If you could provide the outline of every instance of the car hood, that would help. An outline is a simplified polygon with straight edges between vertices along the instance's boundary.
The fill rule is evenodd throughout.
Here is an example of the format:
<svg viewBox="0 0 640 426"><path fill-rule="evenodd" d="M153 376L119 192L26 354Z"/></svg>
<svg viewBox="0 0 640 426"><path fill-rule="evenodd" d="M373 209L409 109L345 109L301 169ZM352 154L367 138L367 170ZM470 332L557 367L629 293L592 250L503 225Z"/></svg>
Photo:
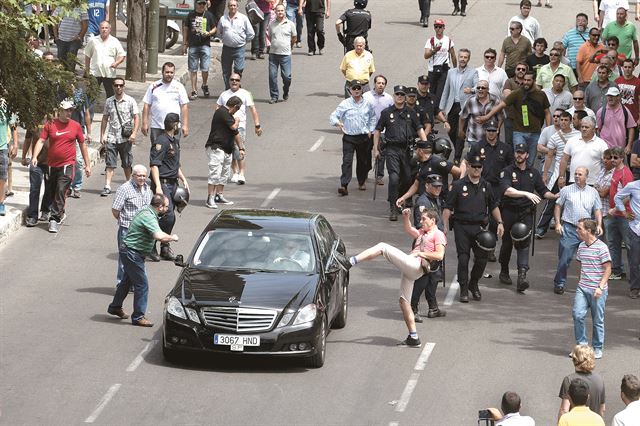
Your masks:
<svg viewBox="0 0 640 426"><path fill-rule="evenodd" d="M182 284L174 289L173 295L182 299L186 305L193 302L201 306L213 305L224 306L261 307L276 309L282 309L289 307L296 309L305 303L310 303L314 296L318 278L318 274L288 273L274 273L251 271L239 271L207 270L191 268L186 268L182 275Z"/></svg>

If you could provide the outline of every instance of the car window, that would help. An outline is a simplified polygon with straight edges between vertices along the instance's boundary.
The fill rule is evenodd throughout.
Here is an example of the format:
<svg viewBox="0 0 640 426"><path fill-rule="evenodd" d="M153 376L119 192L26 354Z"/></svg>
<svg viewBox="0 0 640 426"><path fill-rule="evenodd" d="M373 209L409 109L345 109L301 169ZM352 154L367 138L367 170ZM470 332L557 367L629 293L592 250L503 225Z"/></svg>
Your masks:
<svg viewBox="0 0 640 426"><path fill-rule="evenodd" d="M323 219L318 220L317 232L318 240L320 247L321 260L323 264L326 262L331 250L332 245L335 238L333 231L327 221Z"/></svg>
<svg viewBox="0 0 640 426"><path fill-rule="evenodd" d="M315 257L310 235L282 233L274 233L251 230L217 229L208 232L202 240L195 252L193 262L194 266L229 269L251 269L268 271L313 272L315 268Z"/></svg>

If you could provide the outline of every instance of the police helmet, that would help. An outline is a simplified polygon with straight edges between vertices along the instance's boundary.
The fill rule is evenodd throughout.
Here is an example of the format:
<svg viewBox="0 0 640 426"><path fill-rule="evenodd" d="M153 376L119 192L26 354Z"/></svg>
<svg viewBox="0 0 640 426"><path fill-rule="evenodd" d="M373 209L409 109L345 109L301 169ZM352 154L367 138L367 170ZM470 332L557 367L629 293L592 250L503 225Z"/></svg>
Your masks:
<svg viewBox="0 0 640 426"><path fill-rule="evenodd" d="M368 1L369 0L354 0L354 7L363 9L366 8Z"/></svg>
<svg viewBox="0 0 640 426"><path fill-rule="evenodd" d="M522 222L517 222L512 225L510 233L512 240L518 242L527 240L531 235L531 228Z"/></svg>
<svg viewBox="0 0 640 426"><path fill-rule="evenodd" d="M484 230L477 234L476 238L476 242L478 246L482 249L486 251L491 251L495 249L497 241L496 236L488 230Z"/></svg>
<svg viewBox="0 0 640 426"><path fill-rule="evenodd" d="M450 155L453 150L451 143L448 139L441 137L436 139L434 143L433 153L438 155L445 159L448 159Z"/></svg>
<svg viewBox="0 0 640 426"><path fill-rule="evenodd" d="M182 187L178 187L173 197L173 201L177 211L181 213L184 208L188 205L189 199L189 193L186 189Z"/></svg>

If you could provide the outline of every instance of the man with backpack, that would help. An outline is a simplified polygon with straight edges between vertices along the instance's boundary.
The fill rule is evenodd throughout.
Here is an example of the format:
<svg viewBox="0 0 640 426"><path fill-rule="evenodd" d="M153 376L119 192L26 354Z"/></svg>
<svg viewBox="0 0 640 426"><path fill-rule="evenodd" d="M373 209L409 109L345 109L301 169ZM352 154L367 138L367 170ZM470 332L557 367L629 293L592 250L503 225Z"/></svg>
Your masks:
<svg viewBox="0 0 640 426"><path fill-rule="evenodd" d="M624 149L626 154L630 153L633 142L634 130L636 123L632 115L625 106L621 104L621 95L620 90L616 87L610 87L606 93L606 101L596 113L596 122L599 135L607 144L609 148L616 147L620 147Z"/></svg>
<svg viewBox="0 0 640 426"><path fill-rule="evenodd" d="M448 71L451 68L457 67L457 60L453 41L449 37L444 35L445 23L441 18L434 21L434 27L436 35L429 38L426 43L424 49L424 57L428 62L428 69L430 81L430 92L434 95L436 104L439 105L444 88Z"/></svg>

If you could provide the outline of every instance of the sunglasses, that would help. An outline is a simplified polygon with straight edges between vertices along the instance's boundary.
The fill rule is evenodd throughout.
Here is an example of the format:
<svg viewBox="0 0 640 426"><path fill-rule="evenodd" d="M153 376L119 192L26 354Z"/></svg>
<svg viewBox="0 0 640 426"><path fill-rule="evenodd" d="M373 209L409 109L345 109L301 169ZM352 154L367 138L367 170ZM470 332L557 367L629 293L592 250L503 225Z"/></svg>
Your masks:
<svg viewBox="0 0 640 426"><path fill-rule="evenodd" d="M482 167L482 165L472 165L469 167L476 169L481 169Z"/></svg>
<svg viewBox="0 0 640 426"><path fill-rule="evenodd" d="M622 158L618 156L617 156L612 156L611 159L616 160L618 160Z"/></svg>
<svg viewBox="0 0 640 426"><path fill-rule="evenodd" d="M124 87L124 84L113 84L114 87Z"/></svg>
<svg viewBox="0 0 640 426"><path fill-rule="evenodd" d="M599 37L600 35L600 33L592 33L588 35L591 35L589 36L595 37Z"/></svg>
<svg viewBox="0 0 640 426"><path fill-rule="evenodd" d="M434 28L444 28L444 25L434 25Z"/></svg>
<svg viewBox="0 0 640 426"><path fill-rule="evenodd" d="M229 81L234 82L239 82L242 80L238 79L229 79Z"/></svg>
<svg viewBox="0 0 640 426"><path fill-rule="evenodd" d="M573 97L573 100L584 100L584 97Z"/></svg>
<svg viewBox="0 0 640 426"><path fill-rule="evenodd" d="M351 86L351 89L354 90L362 90L362 87L360 86Z"/></svg>
<svg viewBox="0 0 640 426"><path fill-rule="evenodd" d="M484 131L489 132L496 132L499 130L495 129L487 129Z"/></svg>
<svg viewBox="0 0 640 426"><path fill-rule="evenodd" d="M486 58L484 59L495 59L496 57L497 56L488 55L483 56Z"/></svg>
<svg viewBox="0 0 640 426"><path fill-rule="evenodd" d="M552 56L559 57L560 55L560 54L554 53L553 53L548 56Z"/></svg>
<svg viewBox="0 0 640 426"><path fill-rule="evenodd" d="M509 28L510 31L515 31L519 29L520 28L514 28L516 27L512 28Z"/></svg>
<svg viewBox="0 0 640 426"><path fill-rule="evenodd" d="M516 68L516 71L526 71L526 68Z"/></svg>
<svg viewBox="0 0 640 426"><path fill-rule="evenodd" d="M396 96L405 96L405 93L395 93Z"/></svg>
<svg viewBox="0 0 640 426"><path fill-rule="evenodd" d="M554 120L555 119L558 119L562 116L558 115L553 115Z"/></svg>
<svg viewBox="0 0 640 426"><path fill-rule="evenodd" d="M477 86L476 89L479 90L488 90L488 87L482 86Z"/></svg>

